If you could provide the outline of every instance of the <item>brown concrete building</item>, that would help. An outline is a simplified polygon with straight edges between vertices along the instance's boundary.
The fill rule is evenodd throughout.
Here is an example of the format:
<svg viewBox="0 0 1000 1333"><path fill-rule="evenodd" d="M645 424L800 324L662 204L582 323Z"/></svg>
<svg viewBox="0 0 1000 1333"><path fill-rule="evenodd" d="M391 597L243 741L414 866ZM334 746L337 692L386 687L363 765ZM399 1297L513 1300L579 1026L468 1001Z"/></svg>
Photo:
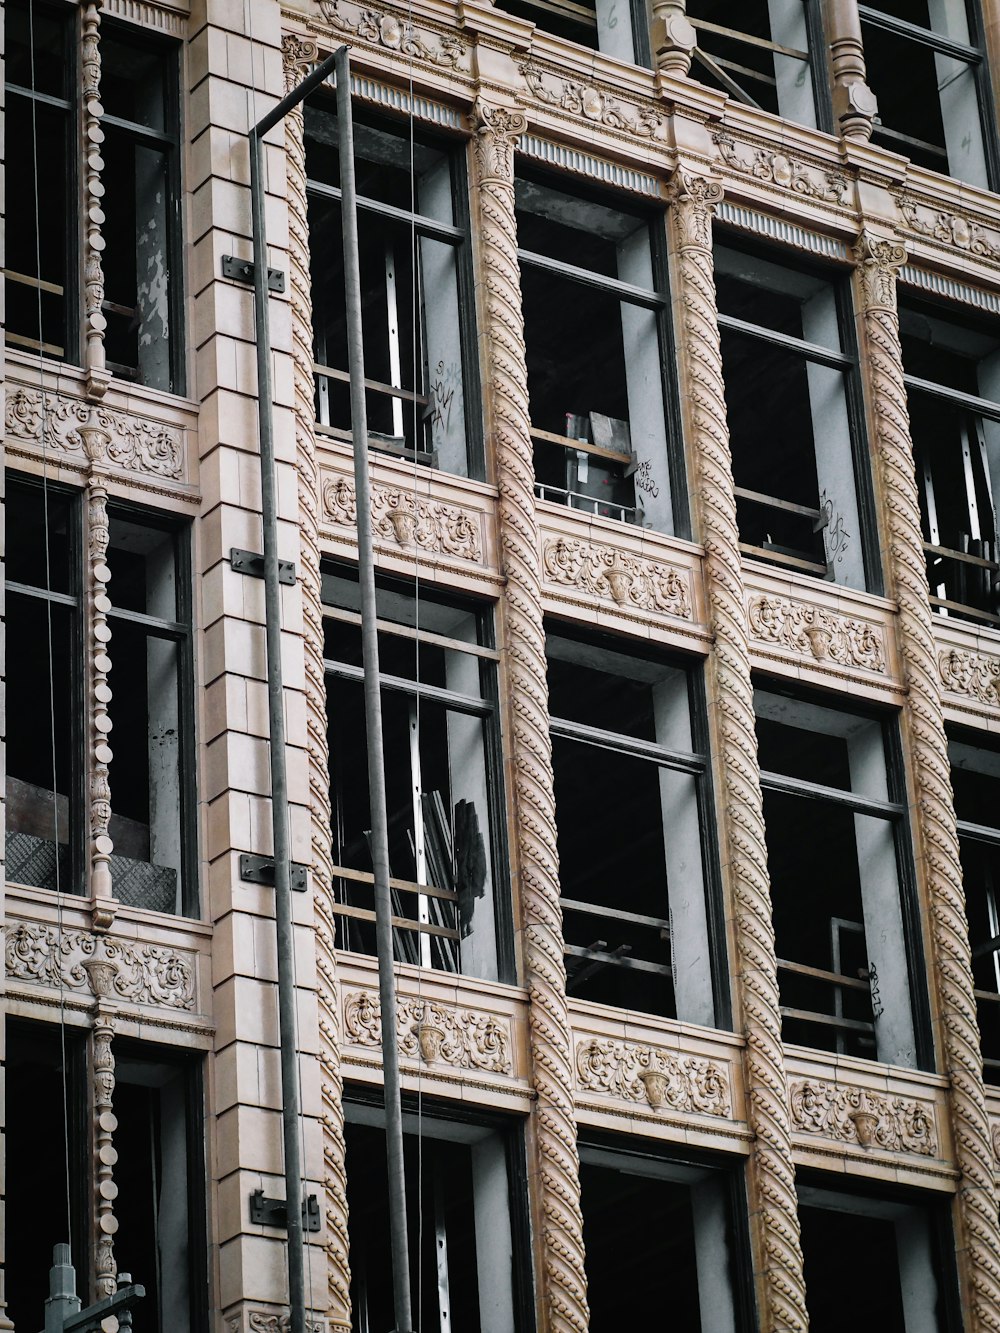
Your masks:
<svg viewBox="0 0 1000 1333"><path fill-rule="evenodd" d="M70 1240L83 1303L110 1295L122 1270L147 1287L134 1327L156 1333L277 1333L289 1327L285 1229L261 1220L253 1197L284 1198L274 888L250 878L244 856L272 853L263 585L237 554L262 550L249 179L248 130L335 47L350 46L396 969L415 1326L427 1333L817 1330L942 1333L1000 1330L1000 148L1000 0L496 0L6 0L5 59L5 1211L0 1328L40 1329L53 1245ZM268 134L264 154L280 556L294 565L282 590L281 640L291 823L303 1191L313 1197L305 1260L310 1333L393 1328L345 293L338 117L331 83Z"/></svg>

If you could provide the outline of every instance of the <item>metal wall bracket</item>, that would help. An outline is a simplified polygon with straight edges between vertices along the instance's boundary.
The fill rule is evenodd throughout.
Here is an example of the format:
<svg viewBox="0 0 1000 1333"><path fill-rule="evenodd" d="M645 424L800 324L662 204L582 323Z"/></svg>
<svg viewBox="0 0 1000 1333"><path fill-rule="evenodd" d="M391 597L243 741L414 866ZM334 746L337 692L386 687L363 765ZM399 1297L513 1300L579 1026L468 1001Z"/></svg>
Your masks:
<svg viewBox="0 0 1000 1333"><path fill-rule="evenodd" d="M257 1189L250 1194L250 1220L252 1224L283 1228L287 1228L287 1209L285 1200L265 1196L262 1189ZM304 1232L319 1232L321 1228L320 1211L316 1194L310 1194L302 1202L302 1224Z"/></svg>
<svg viewBox="0 0 1000 1333"><path fill-rule="evenodd" d="M274 887L275 883L275 858L242 852L240 858L240 876L243 881ZM290 887L295 892L307 892L307 865L291 862Z"/></svg>
<svg viewBox="0 0 1000 1333"><path fill-rule="evenodd" d="M264 558L262 554L237 548L230 548L230 564L234 571L253 577L264 578ZM296 579L296 568L294 562L279 559L278 565L279 571L278 575L279 583L289 586L294 586Z"/></svg>
<svg viewBox="0 0 1000 1333"><path fill-rule="evenodd" d="M255 265L253 261L240 259L231 255L223 255L222 260L222 275L227 278L252 285L255 277ZM268 267L267 274L267 283L269 291L283 294L285 290L285 275L283 271Z"/></svg>

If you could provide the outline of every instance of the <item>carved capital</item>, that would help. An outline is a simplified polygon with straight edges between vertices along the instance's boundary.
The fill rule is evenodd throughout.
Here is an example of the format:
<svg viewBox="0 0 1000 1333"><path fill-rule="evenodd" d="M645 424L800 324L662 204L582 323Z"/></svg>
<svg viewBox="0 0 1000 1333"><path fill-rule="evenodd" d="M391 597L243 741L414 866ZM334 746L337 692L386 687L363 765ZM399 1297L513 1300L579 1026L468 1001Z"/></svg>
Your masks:
<svg viewBox="0 0 1000 1333"><path fill-rule="evenodd" d="M896 314L896 281L899 268L906 262L907 256L906 248L898 239L881 237L866 229L860 235L854 247L854 253L865 307L870 310L882 309Z"/></svg>
<svg viewBox="0 0 1000 1333"><path fill-rule="evenodd" d="M724 191L722 183L715 179L696 174L679 166L674 172L669 183L667 194L673 220L675 233L679 246L712 250L712 219L716 205L723 199Z"/></svg>
<svg viewBox="0 0 1000 1333"><path fill-rule="evenodd" d="M475 144L480 184L494 183L513 186L513 155L515 142L527 129L527 118L524 112L501 105L493 105L481 99L476 102L473 112L473 121L475 128Z"/></svg>
<svg viewBox="0 0 1000 1333"><path fill-rule="evenodd" d="M285 92L290 93L302 80L319 58L319 47L316 41L294 33L287 33L283 36L281 45Z"/></svg>

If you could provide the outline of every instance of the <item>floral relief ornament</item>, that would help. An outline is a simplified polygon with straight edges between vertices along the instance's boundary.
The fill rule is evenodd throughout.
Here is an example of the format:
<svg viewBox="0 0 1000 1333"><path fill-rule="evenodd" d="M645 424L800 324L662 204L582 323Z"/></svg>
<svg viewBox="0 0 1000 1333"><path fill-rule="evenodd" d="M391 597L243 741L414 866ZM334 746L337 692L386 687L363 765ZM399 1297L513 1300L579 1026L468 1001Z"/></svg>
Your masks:
<svg viewBox="0 0 1000 1333"><path fill-rule="evenodd" d="M941 682L945 689L952 693L965 695L995 707L1000 703L1000 659L952 648L940 652L938 656L938 669Z"/></svg>
<svg viewBox="0 0 1000 1333"><path fill-rule="evenodd" d="M612 601L619 606L659 612L690 620L692 615L687 573L652 561L640 559L609 547L589 544L573 539L559 537L545 540L543 551L544 582L573 587L583 592Z"/></svg>
<svg viewBox="0 0 1000 1333"><path fill-rule="evenodd" d="M183 1010L195 1009L195 977L193 957L159 945L134 945L110 936L75 930L60 930L51 926L22 922L5 925L5 970L8 979L83 992L89 990L100 997Z"/></svg>
<svg viewBox="0 0 1000 1333"><path fill-rule="evenodd" d="M721 133L714 136L714 140L725 163L731 168L765 182L789 189L795 193L824 202L842 205L846 203L847 179L843 174L812 165L780 152L744 144L738 144L729 134Z"/></svg>
<svg viewBox="0 0 1000 1333"><path fill-rule="evenodd" d="M968 252L979 257L994 261L1000 261L1000 232L986 227L961 214L930 208L925 208L903 193L898 193L895 197L899 211L907 228L916 234Z"/></svg>
<svg viewBox="0 0 1000 1333"><path fill-rule="evenodd" d="M479 515L459 507L416 497L406 489L374 486L372 492L372 526L375 539L391 540L401 547L414 546L477 562L481 556L481 532ZM327 477L322 488L324 516L336 525L357 526L356 496L353 483L345 478Z"/></svg>
<svg viewBox="0 0 1000 1333"><path fill-rule="evenodd" d="M397 1029L401 1055L430 1064L439 1062L458 1068L508 1075L512 1073L510 1024L490 1014L460 1009L414 997L398 997L397 1002ZM344 1026L347 1039L358 1046L381 1046L382 1035L380 1002L376 994L365 989L346 995L344 1002Z"/></svg>
<svg viewBox="0 0 1000 1333"><path fill-rule="evenodd" d="M842 1087L817 1080L805 1080L791 1083L789 1093L793 1129L865 1148L877 1148L892 1152L906 1152L935 1157L938 1151L933 1116L924 1104L916 1100L885 1096L864 1088Z"/></svg>
<svg viewBox="0 0 1000 1333"><path fill-rule="evenodd" d="M886 671L886 662L883 638L874 626L867 622L833 614L822 608L798 603L782 597L758 595L751 597L748 607L748 619L751 632L758 641L787 647L795 651L809 653L818 660L829 660L843 666L854 666L881 673Z"/></svg>
<svg viewBox="0 0 1000 1333"><path fill-rule="evenodd" d="M481 182L501 183L507 189L513 174L513 160L514 142L527 130L527 118L523 112L500 105L492 105L481 100L476 103L473 120L477 128L475 141Z"/></svg>
<svg viewBox="0 0 1000 1333"><path fill-rule="evenodd" d="M322 18L337 30L351 34L365 41L403 55L423 60L438 67L457 68L467 49L465 44L453 34L436 32L425 37L412 23L391 12L369 7L357 9L357 17L352 18L341 6L340 0L320 0L319 9Z"/></svg>
<svg viewBox="0 0 1000 1333"><path fill-rule="evenodd" d="M529 61L517 66L530 90L539 101L613 130L625 131L649 140L666 141L666 121L650 108L623 103L592 85L573 80L565 80L551 75L546 83L546 73Z"/></svg>
<svg viewBox="0 0 1000 1333"><path fill-rule="evenodd" d="M653 1110L667 1109L726 1117L731 1114L729 1083L726 1073L719 1063L618 1040L593 1037L578 1043L576 1054L577 1083L580 1090L607 1094L636 1102L646 1101Z"/></svg>

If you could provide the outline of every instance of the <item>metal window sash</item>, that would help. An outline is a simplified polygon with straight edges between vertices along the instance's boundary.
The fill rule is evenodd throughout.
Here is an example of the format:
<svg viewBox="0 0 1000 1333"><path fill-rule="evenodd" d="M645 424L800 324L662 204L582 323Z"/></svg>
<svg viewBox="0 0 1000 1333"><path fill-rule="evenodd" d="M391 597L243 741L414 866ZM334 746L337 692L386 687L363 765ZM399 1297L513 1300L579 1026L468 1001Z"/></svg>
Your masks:
<svg viewBox="0 0 1000 1333"><path fill-rule="evenodd" d="M933 382L914 375L904 374L904 382L907 388L949 401L960 407L991 420L1000 421L1000 404L969 394L963 391Z"/></svg>
<svg viewBox="0 0 1000 1333"><path fill-rule="evenodd" d="M145 141L148 146L155 146L165 149L176 147L177 138L163 131L159 131L132 121L105 113L101 117L101 125L121 131L131 138Z"/></svg>
<svg viewBox="0 0 1000 1333"><path fill-rule="evenodd" d="M70 100L7 82L4 86L7 95L19 96L62 110L69 112L75 110L75 104Z"/></svg>
<svg viewBox="0 0 1000 1333"><path fill-rule="evenodd" d="M672 750L650 742L564 719L552 717L550 721L550 731L553 736L619 752L650 761L660 766L689 773L696 776L705 772L706 759L693 753Z"/></svg>
<svg viewBox="0 0 1000 1333"><path fill-rule="evenodd" d="M956 41L916 24L884 13L866 4L858 4L858 12L861 20L898 36L909 39L930 47L940 53L961 59L971 64L979 64L983 58L981 50Z"/></svg>
<svg viewBox="0 0 1000 1333"><path fill-rule="evenodd" d="M808 53L781 44L771 39L767 39L729 27L702 19L690 18L689 20L695 29L713 33L737 42L808 62L810 58Z"/></svg>
<svg viewBox="0 0 1000 1333"><path fill-rule="evenodd" d="M851 369L855 364L854 358L846 353L829 349L789 335L720 312L718 316L719 328L754 338L802 355L808 360L844 371Z"/></svg>
<svg viewBox="0 0 1000 1333"><path fill-rule="evenodd" d="M1000 828L983 825L969 821L957 820L957 829L959 836L972 840L986 843L995 846L1000 846Z"/></svg>
<svg viewBox="0 0 1000 1333"><path fill-rule="evenodd" d="M500 654L498 650L477 644L472 644L424 629L379 618L375 623L379 633L386 633L424 644L430 644L465 653L492 661L500 661ZM346 609L325 604L323 608L323 618L358 626L362 625L360 614Z"/></svg>
<svg viewBox="0 0 1000 1333"><path fill-rule="evenodd" d="M117 608L112 605L107 614L109 619L116 619L146 628L157 637L179 641L188 636L189 628L182 622L163 619L125 608Z"/></svg>
<svg viewBox="0 0 1000 1333"><path fill-rule="evenodd" d="M442 687L417 682L385 673L380 673L380 683L383 688L441 705L452 710L482 717L490 716L494 710L491 701L466 696ZM326 675L359 683L365 681L363 668L324 658L324 670Z"/></svg>
<svg viewBox="0 0 1000 1333"><path fill-rule="evenodd" d="M896 821L904 815L904 806L898 803L859 796L854 793L768 771L760 771L761 788L786 795L824 801L843 806L858 814Z"/></svg>
<svg viewBox="0 0 1000 1333"><path fill-rule="evenodd" d="M461 227L447 223L379 201L359 196L357 202L359 211L371 212L414 229L419 236L459 246L466 240L466 233ZM339 188L309 178L307 182L307 194L330 199L338 203L342 202L342 192Z"/></svg>
<svg viewBox="0 0 1000 1333"><path fill-rule="evenodd" d="M617 296L623 301L656 311L663 309L667 303L666 298L661 294L535 252L518 249L518 259L520 264L540 269Z"/></svg>
<svg viewBox="0 0 1000 1333"><path fill-rule="evenodd" d="M80 600L77 596L48 589L41 588L11 580L6 580L4 584L6 592L64 605L76 608L80 607Z"/></svg>

